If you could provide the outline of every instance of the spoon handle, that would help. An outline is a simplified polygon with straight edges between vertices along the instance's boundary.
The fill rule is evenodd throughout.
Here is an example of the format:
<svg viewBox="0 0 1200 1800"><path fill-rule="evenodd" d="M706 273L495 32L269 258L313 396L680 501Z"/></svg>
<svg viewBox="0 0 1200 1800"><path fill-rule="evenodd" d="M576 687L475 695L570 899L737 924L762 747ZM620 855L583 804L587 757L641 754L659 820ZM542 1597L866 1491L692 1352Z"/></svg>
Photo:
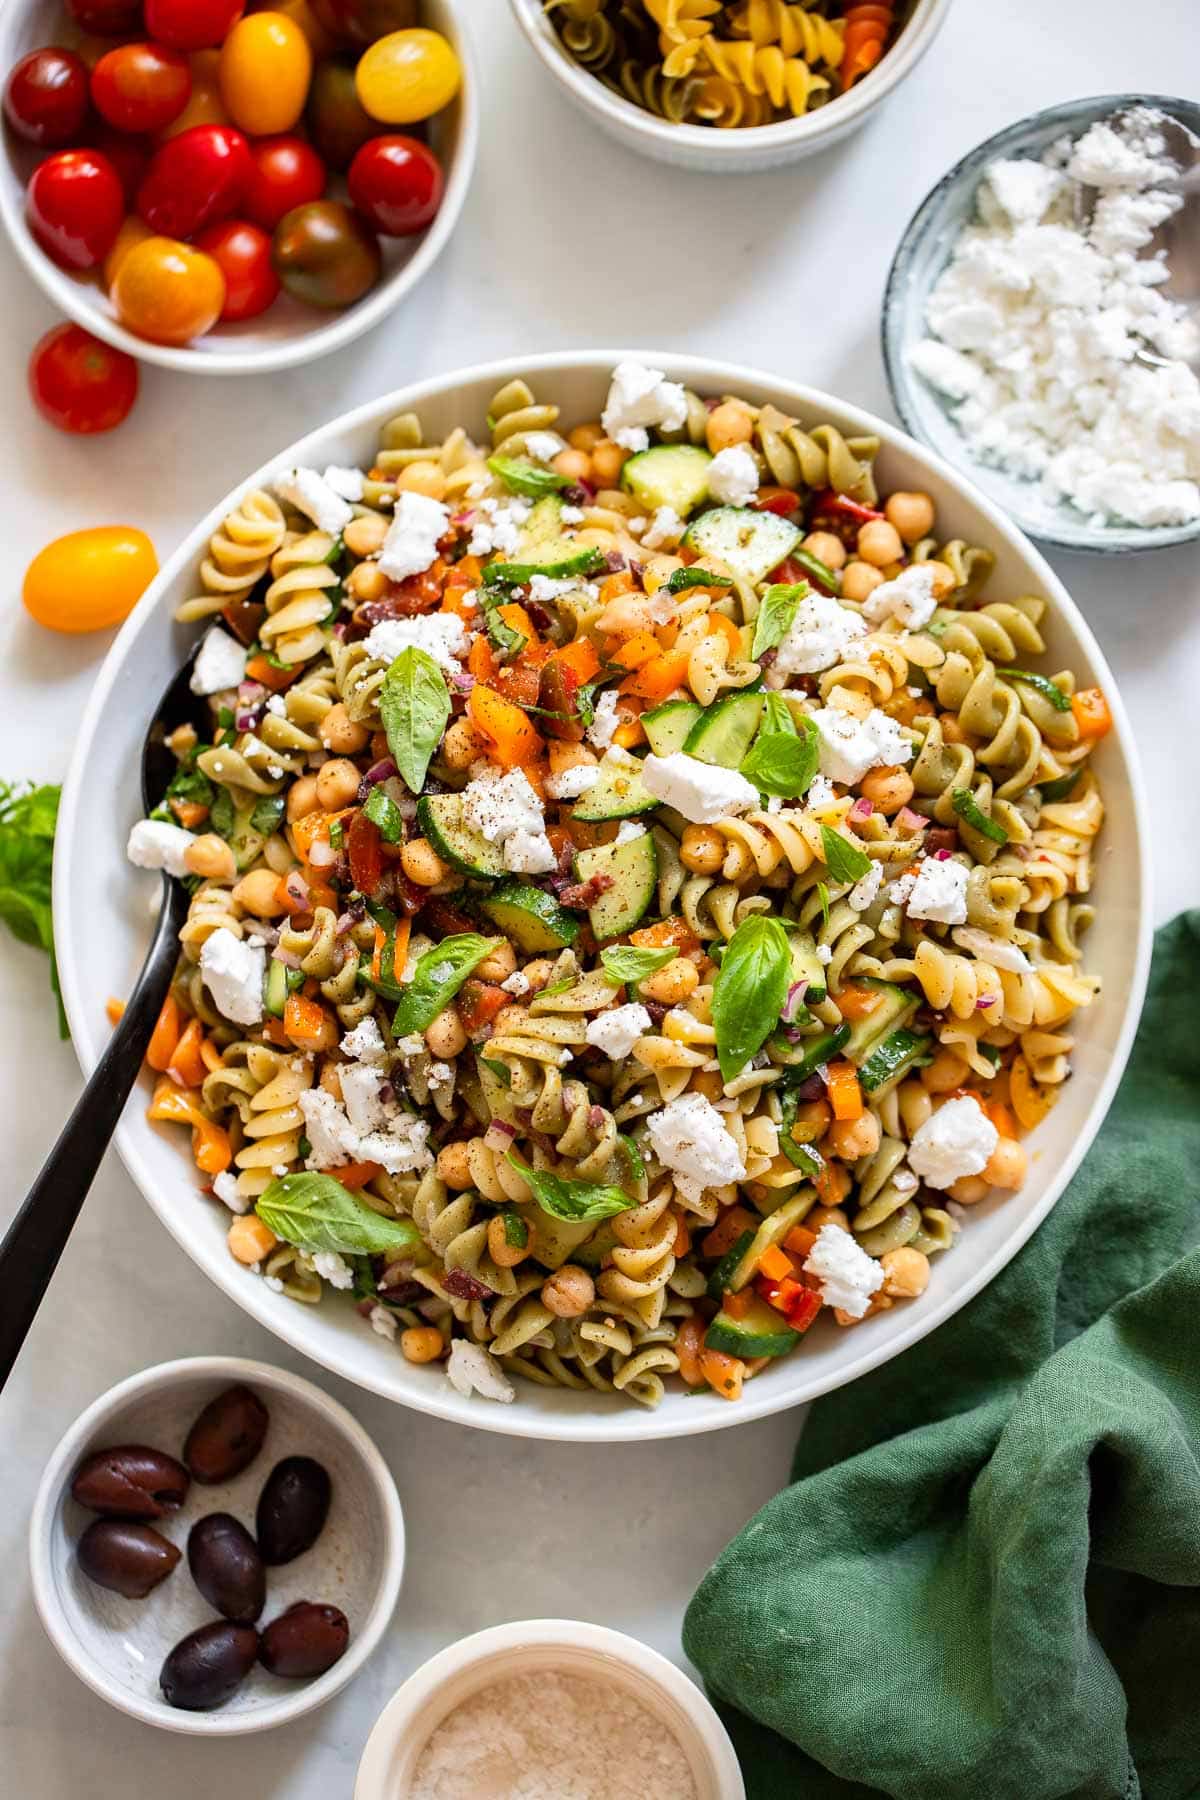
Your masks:
<svg viewBox="0 0 1200 1800"><path fill-rule="evenodd" d="M70 1117L0 1245L0 1388L6 1382L53 1274L137 1076L178 956L178 933L186 914L188 895L182 883L165 876L163 903L153 941L123 1014Z"/></svg>

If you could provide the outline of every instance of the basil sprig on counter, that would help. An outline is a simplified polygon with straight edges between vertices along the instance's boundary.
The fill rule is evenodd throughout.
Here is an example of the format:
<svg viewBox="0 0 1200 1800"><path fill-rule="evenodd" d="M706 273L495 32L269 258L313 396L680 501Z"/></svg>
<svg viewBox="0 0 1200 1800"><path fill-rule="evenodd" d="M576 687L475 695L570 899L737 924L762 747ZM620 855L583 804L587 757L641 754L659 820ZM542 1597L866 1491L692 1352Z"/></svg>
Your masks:
<svg viewBox="0 0 1200 1800"><path fill-rule="evenodd" d="M839 883L851 882L855 883L868 873L871 867L870 857L829 825L821 823L821 837L825 863L832 880Z"/></svg>
<svg viewBox="0 0 1200 1800"><path fill-rule="evenodd" d="M403 779L414 795L421 792L431 758L439 744L451 712L451 703L443 673L430 654L416 646L409 646L390 665L379 692L379 709L390 752Z"/></svg>
<svg viewBox="0 0 1200 1800"><path fill-rule="evenodd" d="M542 1210L564 1221L583 1222L603 1219L636 1206L637 1201L618 1187L576 1179L564 1179L546 1171L537 1171L524 1164L514 1151L508 1150L505 1158L527 1183L537 1203Z"/></svg>
<svg viewBox="0 0 1200 1800"><path fill-rule="evenodd" d="M257 1201L255 1210L276 1237L308 1252L335 1252L342 1255L398 1255L422 1249L420 1232L412 1220L387 1218L373 1211L331 1175L314 1172L297 1172L273 1180Z"/></svg>
<svg viewBox="0 0 1200 1800"><path fill-rule="evenodd" d="M615 985L627 984L635 986L676 959L679 951L673 946L662 948L644 948L628 944L600 950L600 955L605 977Z"/></svg>
<svg viewBox="0 0 1200 1800"><path fill-rule="evenodd" d="M803 716L797 725L784 705L783 710L788 714L786 728L779 729L762 729L740 767L740 773L763 792L785 798L797 798L805 793L816 775L819 764L819 743L816 729L809 718Z"/></svg>
<svg viewBox="0 0 1200 1800"><path fill-rule="evenodd" d="M748 1063L776 1027L788 993L790 957L787 933L779 920L758 915L742 921L728 943L713 986L712 1013L720 1071L724 1081L730 1081Z"/></svg>
<svg viewBox="0 0 1200 1800"><path fill-rule="evenodd" d="M473 932L449 936L424 953L417 962L412 981L405 984L400 995L393 1021L393 1036L400 1037L425 1030L450 1001L473 971L503 940L495 937L487 938Z"/></svg>
<svg viewBox="0 0 1200 1800"><path fill-rule="evenodd" d="M756 619L751 654L756 660L768 650L777 647L786 635L794 621L800 602L811 591L806 580L791 584L773 584L765 590Z"/></svg>

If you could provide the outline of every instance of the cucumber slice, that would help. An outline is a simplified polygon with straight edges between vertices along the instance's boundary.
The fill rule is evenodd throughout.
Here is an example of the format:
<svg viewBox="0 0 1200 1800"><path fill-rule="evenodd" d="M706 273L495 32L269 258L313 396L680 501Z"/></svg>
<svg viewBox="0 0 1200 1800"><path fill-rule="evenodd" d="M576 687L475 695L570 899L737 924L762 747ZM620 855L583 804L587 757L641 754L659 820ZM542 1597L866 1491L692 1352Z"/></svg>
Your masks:
<svg viewBox="0 0 1200 1800"><path fill-rule="evenodd" d="M859 1068L859 1080L864 1090L874 1098L881 1098L914 1067L923 1064L927 1059L932 1040L928 1035L918 1034L902 1027L878 1044Z"/></svg>
<svg viewBox="0 0 1200 1800"><path fill-rule="evenodd" d="M459 870L482 879L497 879L506 873L501 848L464 824L462 818L463 803L461 794L449 793L424 797L418 801L417 816L421 830L441 856Z"/></svg>
<svg viewBox="0 0 1200 1800"><path fill-rule="evenodd" d="M682 541L702 555L712 556L752 584L757 585L790 554L802 537L801 529L777 514L736 507L718 507L703 513L692 525Z"/></svg>
<svg viewBox="0 0 1200 1800"><path fill-rule="evenodd" d="M1066 774L1039 787L1044 803L1056 803L1065 799L1070 795L1083 773L1084 765L1080 763Z"/></svg>
<svg viewBox="0 0 1200 1800"><path fill-rule="evenodd" d="M827 982L826 967L817 956L815 942L810 932L792 931L788 933L791 959L790 986L802 980L807 983L804 999L806 1004L820 1005L827 998Z"/></svg>
<svg viewBox="0 0 1200 1800"><path fill-rule="evenodd" d="M264 983L263 1006L266 1012L276 1018L283 1018L288 990L286 965L273 957L268 964Z"/></svg>
<svg viewBox="0 0 1200 1800"><path fill-rule="evenodd" d="M707 1292L710 1297L719 1300L732 1288L733 1278L752 1242L755 1234L753 1230L747 1230L741 1234L712 1270L707 1279Z"/></svg>
<svg viewBox="0 0 1200 1800"><path fill-rule="evenodd" d="M764 1219L731 1276L728 1284L731 1291L741 1291L757 1274L762 1258L770 1248L780 1245L794 1226L800 1222L815 1202L815 1192L807 1185Z"/></svg>
<svg viewBox="0 0 1200 1800"><path fill-rule="evenodd" d="M668 505L679 517L684 518L708 496L708 468L713 458L707 450L689 444L656 446L630 457L622 468L622 485L631 492L651 511Z"/></svg>
<svg viewBox="0 0 1200 1800"><path fill-rule="evenodd" d="M692 727L682 745L685 752L708 764L737 769L744 759L756 734L764 706L764 696L761 691L742 691L726 696L704 710Z"/></svg>
<svg viewBox="0 0 1200 1800"><path fill-rule="evenodd" d="M530 954L554 951L569 945L577 938L580 923L556 903L552 896L528 883L513 881L503 884L480 902L480 911L522 951Z"/></svg>
<svg viewBox="0 0 1200 1800"><path fill-rule="evenodd" d="M524 585L536 574L557 578L585 575L604 566L604 556L596 547L583 546L565 532L562 517L562 503L557 495L547 495L535 504L521 529L517 545L510 562L489 565L488 580L506 585Z"/></svg>
<svg viewBox="0 0 1200 1800"><path fill-rule="evenodd" d="M850 1038L850 1026L843 1024L834 1030L825 1033L805 1046L800 1046L802 1053L797 1061L788 1065L792 1079L798 1084L808 1079L842 1050Z"/></svg>
<svg viewBox="0 0 1200 1800"><path fill-rule="evenodd" d="M575 874L582 883L596 876L605 876L612 882L588 911L589 922L597 940L602 941L624 934L637 924L654 900L657 883L657 853L651 835L648 831L621 844L614 842L581 852L575 859Z"/></svg>
<svg viewBox="0 0 1200 1800"><path fill-rule="evenodd" d="M645 787L641 777L641 761L625 752L610 750L601 762L597 781L582 797L571 813L573 818L585 822L601 822L627 818L652 810L659 802Z"/></svg>
<svg viewBox="0 0 1200 1800"><path fill-rule="evenodd" d="M705 1348L748 1359L785 1355L799 1340L800 1334L788 1325L782 1315L756 1296L741 1318L733 1319L722 1310L716 1315L705 1336Z"/></svg>
<svg viewBox="0 0 1200 1800"><path fill-rule="evenodd" d="M497 454L487 460L488 469L499 478L511 492L524 496L539 499L571 485L567 478L548 468L537 465L530 460Z"/></svg>
<svg viewBox="0 0 1200 1800"><path fill-rule="evenodd" d="M703 710L696 702L682 700L667 702L641 715L641 722L653 753L663 757L681 749L692 727L701 717Z"/></svg>
<svg viewBox="0 0 1200 1800"><path fill-rule="evenodd" d="M955 788L952 792L952 804L954 812L963 824L1000 845L1008 843L1008 832L999 821L984 813L971 790Z"/></svg>
<svg viewBox="0 0 1200 1800"><path fill-rule="evenodd" d="M872 990L880 996L880 1003L873 1011L853 1023L845 1048L846 1057L860 1067L867 1061L875 1047L889 1035L908 1023L917 1010L920 1002L920 995L891 982L870 977L857 980L854 985Z"/></svg>

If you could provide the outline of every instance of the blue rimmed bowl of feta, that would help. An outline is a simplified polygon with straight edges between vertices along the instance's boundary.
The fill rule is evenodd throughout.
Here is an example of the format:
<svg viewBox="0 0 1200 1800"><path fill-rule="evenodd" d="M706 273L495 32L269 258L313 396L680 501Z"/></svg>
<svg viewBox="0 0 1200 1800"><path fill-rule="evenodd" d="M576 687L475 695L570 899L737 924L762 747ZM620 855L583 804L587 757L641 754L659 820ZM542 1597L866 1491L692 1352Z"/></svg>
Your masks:
<svg viewBox="0 0 1200 1800"><path fill-rule="evenodd" d="M963 471L1035 540L1059 549L1104 553L1158 549L1200 538L1200 330L1195 311L1171 290L1172 225L1182 205L1180 177L1200 162L1200 106L1186 99L1117 93L1067 102L1020 120L976 146L931 191L906 227L891 267L882 314L883 354L895 407L909 432Z"/></svg>
<svg viewBox="0 0 1200 1800"><path fill-rule="evenodd" d="M996 558L989 595L1044 594L1047 667L1073 669L1080 688L1104 691L1112 721L1093 758L1107 813L1086 957L1105 997L1078 1018L1071 1072L1057 1104L1028 1138L1029 1175L1019 1193L993 1192L976 1206L952 1253L938 1259L920 1304L881 1312L850 1331L819 1321L799 1352L761 1369L734 1406L715 1392L668 1391L656 1408L633 1406L615 1394L521 1383L518 1401L473 1379L465 1352L443 1372L405 1360L389 1332L366 1328L349 1296L329 1295L321 1306L301 1306L229 1255L229 1214L204 1193L179 1130L148 1121L136 1095L116 1137L118 1150L144 1197L201 1271L260 1322L331 1370L396 1401L456 1422L517 1435L577 1441L636 1441L713 1430L793 1406L848 1383L937 1327L995 1276L1050 1210L1099 1128L1130 1049L1146 977L1150 929L1143 801L1132 734L1103 654L1060 580L1002 512L939 458L892 427L830 396L754 370L668 353L610 351L543 355L465 370L392 393L314 431L238 485L189 535L126 623L105 664L83 720L64 793L55 880L56 941L73 1040L86 1069L99 1058L107 1030L105 1000L130 982L143 954L150 882L124 856L138 810L135 777L146 695L160 692L211 618L178 622L177 609L196 596L204 552L222 520L281 482L315 527L346 524L337 507L360 469L371 469L384 422L419 413L428 443L445 443L458 426L485 439L489 403L520 377L569 424L605 416L608 430L637 436L648 408L661 414L677 384L710 405L731 394L809 427L824 422L848 441L878 440L877 470L883 492L926 497L936 509L940 538L988 546ZM402 581L429 561L431 532L446 521L409 492L386 532L389 566ZM655 1156L687 1177L689 1150L703 1156L705 1118L691 1136L686 1095L657 1114ZM444 613L436 643L428 620L392 619L391 654L407 639L453 668L462 645ZM889 582L881 612L898 609L910 629L919 629L938 576ZM711 796L679 785L697 776L686 753L678 766L667 749L656 777L675 803L703 807ZM470 524L480 554L503 546L514 509L479 507ZM884 751L867 716L829 754L877 763ZM928 894L912 913L935 921L957 898L933 868L937 855L923 863ZM245 969L214 970L232 1018L249 990ZM525 831L532 874L540 833L512 812L505 841ZM853 1283L858 1268L842 1268L826 1245L822 1280ZM736 501L744 469L730 456L718 476ZM930 1155L955 1155L947 1118ZM656 511L638 524L643 536L670 525ZM364 1037L353 1050L368 1065L374 1047ZM211 680L228 680L229 670L213 662Z"/></svg>

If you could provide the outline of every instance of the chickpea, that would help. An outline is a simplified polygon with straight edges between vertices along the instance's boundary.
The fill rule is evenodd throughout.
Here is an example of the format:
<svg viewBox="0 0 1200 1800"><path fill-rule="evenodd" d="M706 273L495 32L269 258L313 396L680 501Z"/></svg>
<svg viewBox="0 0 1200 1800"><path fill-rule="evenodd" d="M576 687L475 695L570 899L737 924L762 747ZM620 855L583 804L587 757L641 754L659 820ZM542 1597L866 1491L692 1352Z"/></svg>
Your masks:
<svg viewBox="0 0 1200 1800"><path fill-rule="evenodd" d="M598 487L615 488L619 482L622 469L631 453L607 438L596 445L591 454L591 464L594 482Z"/></svg>
<svg viewBox="0 0 1200 1800"><path fill-rule="evenodd" d="M595 1300L595 1286L591 1275L580 1266L565 1263L546 1280L541 1289L541 1301L555 1316L564 1318L577 1317L584 1313Z"/></svg>
<svg viewBox="0 0 1200 1800"><path fill-rule="evenodd" d="M861 779L859 786L862 796L872 801L875 807L887 817L898 813L912 798L915 791L915 784L906 770L900 764L874 767Z"/></svg>
<svg viewBox="0 0 1200 1800"><path fill-rule="evenodd" d="M417 493L438 501L443 500L446 490L446 479L440 468L431 461L422 459L405 466L396 477L396 490Z"/></svg>
<svg viewBox="0 0 1200 1800"><path fill-rule="evenodd" d="M869 1110L865 1110L856 1120L835 1120L830 1127L825 1141L830 1153L850 1163L873 1154L879 1147L881 1135L878 1119Z"/></svg>
<svg viewBox="0 0 1200 1800"><path fill-rule="evenodd" d="M955 590L958 584L957 579L949 566L937 559L930 559L923 566L933 573L932 593L935 599L944 599Z"/></svg>
<svg viewBox="0 0 1200 1800"><path fill-rule="evenodd" d="M448 767L454 770L467 769L484 753L485 741L467 718L463 717L455 721L446 732L442 745L442 755Z"/></svg>
<svg viewBox="0 0 1200 1800"><path fill-rule="evenodd" d="M724 449L749 442L753 434L753 421L749 411L743 403L736 400L725 400L709 413L706 425L706 441L709 449L715 454Z"/></svg>
<svg viewBox="0 0 1200 1800"><path fill-rule="evenodd" d="M884 1252L879 1261L884 1271L883 1294L896 1298L914 1298L923 1293L928 1284L931 1272L928 1257L920 1251L908 1246L903 1246Z"/></svg>
<svg viewBox="0 0 1200 1800"><path fill-rule="evenodd" d="M682 835L680 847L680 858L686 868L695 873L704 874L714 874L720 870L724 861L727 847L724 838L714 827L702 825L688 825Z"/></svg>
<svg viewBox="0 0 1200 1800"><path fill-rule="evenodd" d="M903 553L903 545L899 534L894 526L885 519L868 521L860 527L857 536L858 557L869 564L880 569L899 560Z"/></svg>
<svg viewBox="0 0 1200 1800"><path fill-rule="evenodd" d="M185 851L183 859L190 872L205 879L231 884L236 875L236 862L232 851L224 839L214 833L207 833L195 838Z"/></svg>
<svg viewBox="0 0 1200 1800"><path fill-rule="evenodd" d="M595 766L598 760L594 753L584 745L551 738L549 742L549 768L552 776L558 776L572 768L584 766Z"/></svg>
<svg viewBox="0 0 1200 1800"><path fill-rule="evenodd" d="M389 527L389 520L381 514L372 512L351 519L344 529L342 535L345 546L354 556L365 557L376 554L381 548Z"/></svg>
<svg viewBox="0 0 1200 1800"><path fill-rule="evenodd" d="M356 602L379 601L387 591L387 579L375 562L361 562L352 569L346 579L345 585L348 592Z"/></svg>
<svg viewBox="0 0 1200 1800"><path fill-rule="evenodd" d="M401 853L401 866L405 875L417 885L429 888L436 886L450 875L450 869L425 838L416 838L404 844Z"/></svg>
<svg viewBox="0 0 1200 1800"><path fill-rule="evenodd" d="M425 1032L425 1040L430 1053L441 1060L453 1059L466 1045L467 1038L456 1010L450 1005L437 1015Z"/></svg>
<svg viewBox="0 0 1200 1800"><path fill-rule="evenodd" d="M251 871L240 879L231 891L234 901L246 911L260 918L270 919L282 916L287 909L278 898L279 877L269 868L259 868Z"/></svg>
<svg viewBox="0 0 1200 1800"><path fill-rule="evenodd" d="M688 998L698 986L699 980L694 964L685 957L676 957L673 961L641 982L638 991L645 998L667 1006L675 1006Z"/></svg>
<svg viewBox="0 0 1200 1800"><path fill-rule="evenodd" d="M842 574L841 594L844 599L859 602L865 601L873 590L882 584L884 578L879 570L864 561L855 561L848 564Z"/></svg>
<svg viewBox="0 0 1200 1800"><path fill-rule="evenodd" d="M1021 1144L1014 1139L1001 1137L982 1171L982 1178L992 1186L1008 1190L1017 1190L1023 1185L1027 1170L1027 1155Z"/></svg>
<svg viewBox="0 0 1200 1800"><path fill-rule="evenodd" d="M809 534L803 541L803 548L829 568L836 571L843 568L847 560L847 553L842 540L833 533L818 531Z"/></svg>
<svg viewBox="0 0 1200 1800"><path fill-rule="evenodd" d="M932 499L925 493L914 491L898 491L890 495L884 506L885 517L893 526L905 544L910 545L931 534L935 519L935 511Z"/></svg>
<svg viewBox="0 0 1200 1800"><path fill-rule="evenodd" d="M832 1111L827 1101L822 1098L798 1102L792 1130L800 1133L796 1141L814 1142L825 1135L832 1121Z"/></svg>
<svg viewBox="0 0 1200 1800"><path fill-rule="evenodd" d="M256 1213L250 1212L234 1218L230 1225L227 1236L227 1245L235 1259L248 1266L261 1261L276 1247L278 1240Z"/></svg>
<svg viewBox="0 0 1200 1800"><path fill-rule="evenodd" d="M598 422L591 422L576 427L567 435L570 446L589 455L597 444L605 440L606 434L602 425Z"/></svg>
<svg viewBox="0 0 1200 1800"><path fill-rule="evenodd" d="M530 1254L531 1243L527 1226L525 1245L511 1244L508 1239L504 1214L496 1214L489 1220L487 1231L488 1252L493 1262L500 1268L514 1268Z"/></svg>
<svg viewBox="0 0 1200 1800"><path fill-rule="evenodd" d="M803 1223L806 1228L818 1233L826 1224L832 1224L848 1232L850 1228L848 1216L840 1207L832 1207L816 1205L805 1214Z"/></svg>
<svg viewBox="0 0 1200 1800"><path fill-rule="evenodd" d="M415 1364L427 1364L440 1359L445 1353L446 1346L441 1333L435 1326L410 1327L400 1334L400 1348L405 1359Z"/></svg>
<svg viewBox="0 0 1200 1800"><path fill-rule="evenodd" d="M571 483L590 482L592 474L592 460L590 455L577 448L568 448L559 453L553 460L551 466L555 472L564 477Z"/></svg>
<svg viewBox="0 0 1200 1800"><path fill-rule="evenodd" d="M531 995L541 990L550 982L554 965L551 958L538 958L526 964L522 971L529 983L529 991Z"/></svg>
<svg viewBox="0 0 1200 1800"><path fill-rule="evenodd" d="M327 749L340 756L352 756L362 751L369 741L370 733L367 728L351 719L344 704L340 702L330 707L318 724L318 735Z"/></svg>
<svg viewBox="0 0 1200 1800"><path fill-rule="evenodd" d="M953 1183L947 1191L952 1199L962 1206L970 1206L978 1203L986 1197L989 1191L989 1182L981 1176L973 1175L963 1177Z"/></svg>
<svg viewBox="0 0 1200 1800"><path fill-rule="evenodd" d="M315 776L307 775L298 779L288 791L286 802L286 815L289 822L293 822L320 809Z"/></svg>
<svg viewBox="0 0 1200 1800"><path fill-rule="evenodd" d="M340 1104L343 1099L343 1095L339 1066L327 1060L322 1068L318 1081L318 1086L326 1092Z"/></svg>
<svg viewBox="0 0 1200 1800"><path fill-rule="evenodd" d="M350 805L356 799L361 778L359 770L354 763L345 758L333 758L322 765L316 776L317 796L321 806L327 811L337 811Z"/></svg>
<svg viewBox="0 0 1200 1800"><path fill-rule="evenodd" d="M928 1092L935 1094L949 1093L962 1086L968 1074L968 1063L955 1051L948 1048L941 1048L929 1065L921 1071L921 1079Z"/></svg>
<svg viewBox="0 0 1200 1800"><path fill-rule="evenodd" d="M475 974L480 980L496 983L501 983L509 978L516 970L516 955L512 944L505 940L476 966Z"/></svg>
<svg viewBox="0 0 1200 1800"><path fill-rule="evenodd" d="M512 1003L501 1008L496 1014L493 1021L495 1033L501 1035L520 1030L527 1024L530 1015L528 1006L522 1004Z"/></svg>
<svg viewBox="0 0 1200 1800"><path fill-rule="evenodd" d="M444 1145L437 1155L436 1168L437 1175L451 1190L464 1191L474 1186L469 1157L469 1147L467 1141L458 1141Z"/></svg>

